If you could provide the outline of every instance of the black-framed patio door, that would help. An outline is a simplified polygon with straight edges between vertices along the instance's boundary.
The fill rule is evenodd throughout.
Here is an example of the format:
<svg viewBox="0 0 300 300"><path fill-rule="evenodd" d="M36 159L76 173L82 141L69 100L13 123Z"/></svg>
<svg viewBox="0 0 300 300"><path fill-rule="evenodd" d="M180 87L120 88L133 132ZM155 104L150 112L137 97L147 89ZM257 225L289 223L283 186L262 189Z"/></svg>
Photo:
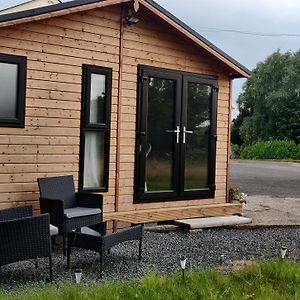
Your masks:
<svg viewBox="0 0 300 300"><path fill-rule="evenodd" d="M182 112L182 121L181 167L181 178L180 182L181 186L180 193L181 197L213 197L215 188L215 165L216 143L216 84L215 80L203 78L199 76L183 75Z"/></svg>
<svg viewBox="0 0 300 300"><path fill-rule="evenodd" d="M135 202L167 200L189 199L203 197L213 197L214 193L215 137L215 124L212 120L215 113L214 96L215 80L189 75L189 73L183 73L148 67L140 67L140 80L138 111L137 141L135 185Z"/></svg>

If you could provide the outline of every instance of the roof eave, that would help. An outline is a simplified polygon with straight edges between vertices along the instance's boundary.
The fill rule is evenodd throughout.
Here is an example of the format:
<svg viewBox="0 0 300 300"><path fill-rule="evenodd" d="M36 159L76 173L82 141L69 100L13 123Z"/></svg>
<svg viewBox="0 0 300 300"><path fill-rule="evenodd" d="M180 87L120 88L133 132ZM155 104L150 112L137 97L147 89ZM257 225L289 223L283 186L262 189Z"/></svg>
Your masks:
<svg viewBox="0 0 300 300"><path fill-rule="evenodd" d="M132 0L78 0L46 6L8 14L2 15L0 17L0 28L28 22L38 20L44 19L52 17L59 16L92 9L97 8L119 4L129 2Z"/></svg>
<svg viewBox="0 0 300 300"><path fill-rule="evenodd" d="M213 44L205 38L183 22L175 16L168 11L152 0L140 0L141 3L149 9L149 5L154 8L167 17L166 21L168 19L179 25L182 29L194 37L196 42L198 41L201 43L197 43L202 47L206 45L205 49L208 50L207 47L211 49L211 53L219 58L223 57L224 58L223 62L231 67L233 71L232 74L232 78L243 78L243 77L247 78L251 77L251 71L227 54Z"/></svg>
<svg viewBox="0 0 300 300"><path fill-rule="evenodd" d="M132 0L77 0L38 8L19 12L12 13L0 16L0 28L32 21L45 19L47 18L60 16L77 12L82 11L129 2ZM169 12L158 4L152 0L138 0L142 5L160 17L171 26L175 28L204 49L228 66L232 73L231 78L239 78L244 77L249 78L251 75L251 71L235 60L191 28Z"/></svg>

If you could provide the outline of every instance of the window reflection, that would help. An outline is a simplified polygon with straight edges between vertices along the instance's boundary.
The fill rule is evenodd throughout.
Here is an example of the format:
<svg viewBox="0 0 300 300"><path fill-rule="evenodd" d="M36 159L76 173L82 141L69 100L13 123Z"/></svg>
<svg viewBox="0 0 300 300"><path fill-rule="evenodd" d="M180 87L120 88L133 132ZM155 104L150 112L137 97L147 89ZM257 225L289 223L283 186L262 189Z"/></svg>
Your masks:
<svg viewBox="0 0 300 300"><path fill-rule="evenodd" d="M105 92L106 80L106 76L101 74L91 74L91 80L90 101L90 118L89 122L93 124L98 124L105 123L104 117L105 105Z"/></svg>
<svg viewBox="0 0 300 300"><path fill-rule="evenodd" d="M146 167L146 179L145 188L146 192L173 190L173 162L174 158L173 143L174 134L172 131L174 127L175 101L176 93L176 82L172 80L150 77L149 80L148 108L147 131Z"/></svg>
<svg viewBox="0 0 300 300"><path fill-rule="evenodd" d="M210 107L212 91L211 86L190 82L188 83L187 124L187 129L193 133L186 136L186 146L185 169L185 180L184 184L185 190L208 188L209 156L209 142L210 126L211 112Z"/></svg>
<svg viewBox="0 0 300 300"><path fill-rule="evenodd" d="M0 63L0 118L17 118L17 103L18 81L18 65L14 64L6 63Z"/></svg>

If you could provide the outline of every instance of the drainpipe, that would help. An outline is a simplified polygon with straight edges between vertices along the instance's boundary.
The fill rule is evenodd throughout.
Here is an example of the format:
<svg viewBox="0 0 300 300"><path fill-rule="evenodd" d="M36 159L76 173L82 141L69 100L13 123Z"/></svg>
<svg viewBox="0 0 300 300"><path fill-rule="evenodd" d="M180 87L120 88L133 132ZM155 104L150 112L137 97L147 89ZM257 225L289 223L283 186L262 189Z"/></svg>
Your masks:
<svg viewBox="0 0 300 300"><path fill-rule="evenodd" d="M226 198L226 202L230 202L229 194L230 182L229 184L230 168L230 162L231 136L231 126L232 108L232 74L230 74L229 81L229 118L228 123L229 121L228 128L228 133L227 152L228 150L227 157L227 167L226 186L227 189L226 192L227 197Z"/></svg>
<svg viewBox="0 0 300 300"><path fill-rule="evenodd" d="M121 127L122 105L122 84L123 62L123 54L124 34L123 11L123 6L121 6L120 13L120 27L119 50L119 63L118 86L118 102L117 117L117 121L116 154L116 160L115 183L115 205L114 209L116 213L117 212L119 211L119 194L120 182L119 184L120 178L120 147L121 131Z"/></svg>

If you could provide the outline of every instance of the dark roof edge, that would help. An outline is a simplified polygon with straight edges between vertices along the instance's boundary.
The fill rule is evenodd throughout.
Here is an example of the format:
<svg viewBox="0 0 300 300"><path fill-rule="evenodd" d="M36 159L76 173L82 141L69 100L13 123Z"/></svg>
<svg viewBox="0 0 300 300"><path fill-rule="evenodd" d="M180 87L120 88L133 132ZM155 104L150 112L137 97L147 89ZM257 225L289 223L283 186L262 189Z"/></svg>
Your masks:
<svg viewBox="0 0 300 300"><path fill-rule="evenodd" d="M67 9L95 3L104 1L106 0L77 0L69 2L60 3L43 7L31 9L24 11L17 12L3 15L0 16L0 23L26 18ZM211 48L247 74L251 75L251 71L230 56L217 47L205 38L172 14L157 3L152 0L144 0L186 30ZM232 76L235 77L242 77L240 76Z"/></svg>
<svg viewBox="0 0 300 300"><path fill-rule="evenodd" d="M76 7L84 5L91 4L104 1L105 0L77 0L75 1L65 2L37 8L30 9L28 10L11 13L3 15L0 16L0 23L16 20L39 15L58 11L62 10Z"/></svg>
<svg viewBox="0 0 300 300"><path fill-rule="evenodd" d="M233 58L227 54L219 48L213 44L201 35L186 24L179 19L164 8L154 1L152 0L144 0L148 3L157 9L162 13L164 14L186 30L211 48L222 56L224 57L239 68L241 69L250 76L251 75L251 71ZM240 76L236 76L234 77L238 77Z"/></svg>

